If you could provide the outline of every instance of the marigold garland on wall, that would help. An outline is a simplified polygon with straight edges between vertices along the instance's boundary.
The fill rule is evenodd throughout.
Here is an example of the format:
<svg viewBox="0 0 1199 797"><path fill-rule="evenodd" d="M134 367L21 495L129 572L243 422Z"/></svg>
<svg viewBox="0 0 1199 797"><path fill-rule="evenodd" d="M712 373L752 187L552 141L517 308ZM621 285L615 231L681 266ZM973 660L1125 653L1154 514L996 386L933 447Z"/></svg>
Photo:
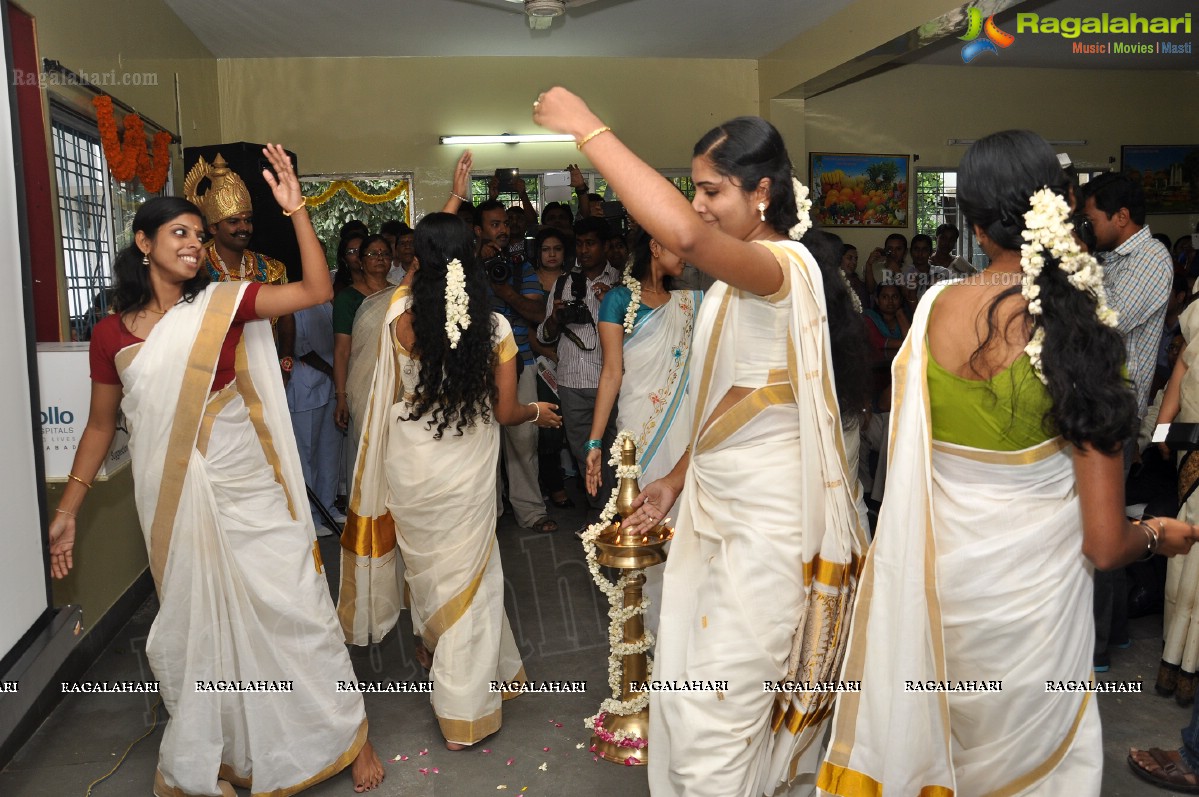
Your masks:
<svg viewBox="0 0 1199 797"><path fill-rule="evenodd" d="M305 197L306 204L310 207L317 207L327 202L339 191L344 191L359 202L370 205L392 201L404 194L408 189L408 180L398 180L391 189L381 194L367 194L352 182L347 180L338 180L332 182L326 190L315 196Z"/></svg>
<svg viewBox="0 0 1199 797"><path fill-rule="evenodd" d="M171 134L164 131L156 132L153 139L153 157L147 149L143 119L137 114L132 112L124 117L124 140L118 135L112 99L109 95L99 95L92 100L97 112L97 124L105 156L110 172L117 181L126 182L137 176L148 193L158 193L165 185L170 164L169 146L172 140Z"/></svg>

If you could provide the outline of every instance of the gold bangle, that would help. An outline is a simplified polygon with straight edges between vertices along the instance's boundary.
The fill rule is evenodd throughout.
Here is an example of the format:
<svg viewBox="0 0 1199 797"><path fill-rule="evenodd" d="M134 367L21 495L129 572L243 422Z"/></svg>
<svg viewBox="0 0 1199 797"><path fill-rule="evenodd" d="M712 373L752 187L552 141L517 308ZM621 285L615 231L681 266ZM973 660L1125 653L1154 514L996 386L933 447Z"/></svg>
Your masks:
<svg viewBox="0 0 1199 797"><path fill-rule="evenodd" d="M72 512L59 508L54 511L57 513L61 513L67 515L71 517L76 517L76 514Z"/></svg>
<svg viewBox="0 0 1199 797"><path fill-rule="evenodd" d="M81 484L89 490L92 488L92 484L83 480L77 476L72 473L68 473L68 479L75 481Z"/></svg>
<svg viewBox="0 0 1199 797"><path fill-rule="evenodd" d="M576 148L581 151L584 145L599 135L606 132L611 132L611 127L607 126L603 126L595 130L588 134L576 143Z"/></svg>
<svg viewBox="0 0 1199 797"><path fill-rule="evenodd" d="M282 210L283 215L289 217L303 209L307 209L306 200L302 200L300 204L296 207L291 210Z"/></svg>

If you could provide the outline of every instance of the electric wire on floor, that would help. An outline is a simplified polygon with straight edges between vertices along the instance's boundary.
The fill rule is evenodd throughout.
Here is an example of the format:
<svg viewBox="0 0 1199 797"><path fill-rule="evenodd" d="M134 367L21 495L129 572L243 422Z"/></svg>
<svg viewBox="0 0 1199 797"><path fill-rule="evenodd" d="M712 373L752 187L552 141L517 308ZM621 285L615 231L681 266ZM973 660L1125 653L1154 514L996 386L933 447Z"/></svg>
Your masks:
<svg viewBox="0 0 1199 797"><path fill-rule="evenodd" d="M136 739L127 747L114 766L105 774L88 785L84 797L91 797L93 788L115 774L133 748L141 741L145 739L155 731L159 722L158 711L163 702L160 696L152 708L152 717L153 721L149 729L141 736Z"/></svg>

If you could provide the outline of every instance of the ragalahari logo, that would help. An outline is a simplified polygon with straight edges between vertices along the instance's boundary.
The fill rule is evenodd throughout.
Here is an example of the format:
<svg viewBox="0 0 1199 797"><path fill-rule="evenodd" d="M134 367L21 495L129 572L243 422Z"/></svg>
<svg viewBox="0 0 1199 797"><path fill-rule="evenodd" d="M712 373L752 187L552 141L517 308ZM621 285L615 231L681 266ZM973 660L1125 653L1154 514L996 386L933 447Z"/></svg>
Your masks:
<svg viewBox="0 0 1199 797"><path fill-rule="evenodd" d="M964 63L969 63L983 52L991 52L997 54L1000 48L1006 48L1014 42L1014 36L1001 30L996 26L993 15L987 17L984 23L981 13L978 8L970 8L968 12L969 24L967 33L959 38L967 43L962 50L962 56ZM979 37L985 34L985 38Z"/></svg>

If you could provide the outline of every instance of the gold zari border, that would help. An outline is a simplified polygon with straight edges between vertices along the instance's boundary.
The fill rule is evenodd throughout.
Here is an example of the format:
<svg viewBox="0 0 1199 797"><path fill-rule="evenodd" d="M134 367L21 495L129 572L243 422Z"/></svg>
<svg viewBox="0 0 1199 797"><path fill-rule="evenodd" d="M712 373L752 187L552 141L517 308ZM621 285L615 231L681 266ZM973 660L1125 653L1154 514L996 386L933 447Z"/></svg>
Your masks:
<svg viewBox="0 0 1199 797"><path fill-rule="evenodd" d="M364 718L350 745L334 762L310 777L295 785L266 792L252 792L252 797L289 797L307 789L316 784L326 780L344 769L351 764L358 755L367 741L368 729L368 720Z"/></svg>
<svg viewBox="0 0 1199 797"><path fill-rule="evenodd" d="M729 409L716 418L701 435L695 449L695 453L702 453L716 448L768 407L776 405L795 403L795 394L790 383L768 385L755 390L738 401Z"/></svg>
<svg viewBox="0 0 1199 797"><path fill-rule="evenodd" d="M825 761L822 765L818 775L816 785L818 789L839 795L854 795L854 797L883 797L883 785L863 773ZM948 787L933 785L922 786L917 797L954 797L954 791Z"/></svg>
<svg viewBox="0 0 1199 797"><path fill-rule="evenodd" d="M346 512L346 519L340 540L344 549L358 556L380 558L395 549L397 544L394 520L389 511L377 518L363 518L351 509Z"/></svg>
<svg viewBox="0 0 1199 797"><path fill-rule="evenodd" d="M272 436L266 422L263 404L254 385L249 369L244 333L236 348L236 383L246 405L264 454L273 471L274 479L282 488L293 520L299 520L294 501L283 475L281 459L274 444Z"/></svg>
<svg viewBox="0 0 1199 797"><path fill-rule="evenodd" d="M444 738L448 741L460 744L471 745L496 732L500 729L502 722L502 709L498 708L489 714L475 720L448 719L437 715L437 720Z"/></svg>
<svg viewBox="0 0 1199 797"><path fill-rule="evenodd" d="M479 570L463 590L437 609L425 622L421 634L427 648L433 652L441 636L461 618L472 603L485 573L495 546L493 541Z"/></svg>
<svg viewBox="0 0 1199 797"><path fill-rule="evenodd" d="M932 450L942 453L981 463L1012 466L1034 464L1049 458L1065 449L1069 444L1063 437L1056 437L1029 449L1011 452L1001 451L987 451L946 444L936 440L932 441Z"/></svg>
<svg viewBox="0 0 1199 797"><path fill-rule="evenodd" d="M232 284L228 287L221 285L214 289L188 357L163 462L163 473L151 528L150 564L157 592L161 595L163 577L168 560L170 543L192 452L195 446L205 405L222 345L228 330L240 289Z"/></svg>

